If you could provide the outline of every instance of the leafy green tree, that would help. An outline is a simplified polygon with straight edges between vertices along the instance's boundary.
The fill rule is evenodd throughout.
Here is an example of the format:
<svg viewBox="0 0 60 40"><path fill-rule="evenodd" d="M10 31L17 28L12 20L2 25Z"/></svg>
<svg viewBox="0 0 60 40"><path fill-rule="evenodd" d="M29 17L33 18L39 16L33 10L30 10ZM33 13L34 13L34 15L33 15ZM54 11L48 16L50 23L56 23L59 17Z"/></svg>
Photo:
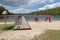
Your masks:
<svg viewBox="0 0 60 40"><path fill-rule="evenodd" d="M2 15L2 12L6 10L8 15L13 14L15 14L10 12L2 6L0 6L0 15Z"/></svg>
<svg viewBox="0 0 60 40"><path fill-rule="evenodd" d="M4 7L0 6L0 13L1 15L3 11L6 10Z"/></svg>

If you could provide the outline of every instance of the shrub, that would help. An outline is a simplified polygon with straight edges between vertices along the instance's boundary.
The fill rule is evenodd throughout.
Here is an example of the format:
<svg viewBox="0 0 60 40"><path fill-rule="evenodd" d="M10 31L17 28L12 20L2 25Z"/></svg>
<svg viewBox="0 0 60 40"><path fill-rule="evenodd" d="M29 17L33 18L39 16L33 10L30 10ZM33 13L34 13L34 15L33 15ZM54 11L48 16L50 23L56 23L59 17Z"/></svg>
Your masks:
<svg viewBox="0 0 60 40"><path fill-rule="evenodd" d="M2 30L9 30L13 29L15 25L10 25L12 26L7 26L2 28Z"/></svg>

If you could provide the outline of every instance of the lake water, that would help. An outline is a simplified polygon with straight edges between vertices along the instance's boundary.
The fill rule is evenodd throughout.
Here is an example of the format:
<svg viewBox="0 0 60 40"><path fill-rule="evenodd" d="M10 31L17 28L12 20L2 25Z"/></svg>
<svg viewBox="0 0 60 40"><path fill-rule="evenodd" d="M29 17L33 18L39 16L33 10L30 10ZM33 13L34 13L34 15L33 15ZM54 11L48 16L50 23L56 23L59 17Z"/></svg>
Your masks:
<svg viewBox="0 0 60 40"><path fill-rule="evenodd" d="M25 15L23 16L25 17L27 21L34 21L34 18L37 16L38 16L39 20L40 21L44 21L46 17L46 15ZM7 19L6 21L12 22L16 20L16 18L20 15L12 15L8 18ZM51 16L51 18L53 21L60 20L60 16ZM5 21L3 20L4 19L0 20L0 22Z"/></svg>

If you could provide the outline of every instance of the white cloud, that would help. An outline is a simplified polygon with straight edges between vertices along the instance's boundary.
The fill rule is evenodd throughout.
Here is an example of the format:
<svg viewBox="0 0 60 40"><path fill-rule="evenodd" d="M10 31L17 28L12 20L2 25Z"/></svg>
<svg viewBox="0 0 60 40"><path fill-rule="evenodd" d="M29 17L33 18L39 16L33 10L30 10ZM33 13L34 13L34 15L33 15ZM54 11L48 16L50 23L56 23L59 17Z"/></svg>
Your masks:
<svg viewBox="0 0 60 40"><path fill-rule="evenodd" d="M20 10L26 10L23 8L19 8L21 9L17 9L12 12L22 11Z"/></svg>
<svg viewBox="0 0 60 40"><path fill-rule="evenodd" d="M24 6L29 6L27 7L32 6L33 6L44 3L45 5L46 2L51 3L55 1L53 0L30 0L27 5Z"/></svg>
<svg viewBox="0 0 60 40"><path fill-rule="evenodd" d="M0 4L1 7L3 5L1 4Z"/></svg>
<svg viewBox="0 0 60 40"><path fill-rule="evenodd" d="M55 4L45 5L44 7L37 9L39 10L43 10L50 9L58 7L60 7L60 3L53 3Z"/></svg>
<svg viewBox="0 0 60 40"><path fill-rule="evenodd" d="M12 6L22 6L31 5L29 6L34 5L40 4L46 2L54 2L54 0L0 0L0 4Z"/></svg>
<svg viewBox="0 0 60 40"><path fill-rule="evenodd" d="M23 8L19 8L13 11L15 13L29 13L34 11L45 10L54 8L59 7L60 7L60 3L55 3L53 4L43 6L45 7L40 8L37 10L31 10Z"/></svg>
<svg viewBox="0 0 60 40"><path fill-rule="evenodd" d="M37 10L32 10L21 8L15 10L12 12L17 13L21 13L19 14L24 13L30 13L34 11L35 11Z"/></svg>
<svg viewBox="0 0 60 40"><path fill-rule="evenodd" d="M37 10L47 10L44 8L40 8Z"/></svg>
<svg viewBox="0 0 60 40"><path fill-rule="evenodd" d="M49 2L54 2L54 0L49 0Z"/></svg>
<svg viewBox="0 0 60 40"><path fill-rule="evenodd" d="M7 8L10 12L10 7L13 7L11 6L16 7L27 7L36 5L41 4L47 2L54 2L54 0L0 0L0 4L4 5L6 9ZM22 8L18 8L20 9L17 9L11 12L18 13L26 13L34 11L37 11L35 10L30 10ZM44 8L39 8L39 10L43 9L43 10L47 7L42 7Z"/></svg>

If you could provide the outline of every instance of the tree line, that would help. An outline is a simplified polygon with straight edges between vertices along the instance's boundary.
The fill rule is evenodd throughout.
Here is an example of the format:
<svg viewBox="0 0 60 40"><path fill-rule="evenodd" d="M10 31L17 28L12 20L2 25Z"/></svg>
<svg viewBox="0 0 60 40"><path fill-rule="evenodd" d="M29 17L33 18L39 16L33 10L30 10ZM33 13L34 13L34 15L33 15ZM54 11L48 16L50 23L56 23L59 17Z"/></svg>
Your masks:
<svg viewBox="0 0 60 40"><path fill-rule="evenodd" d="M60 7L51 9L45 10L43 10L35 12L30 13L33 15L60 15Z"/></svg>

